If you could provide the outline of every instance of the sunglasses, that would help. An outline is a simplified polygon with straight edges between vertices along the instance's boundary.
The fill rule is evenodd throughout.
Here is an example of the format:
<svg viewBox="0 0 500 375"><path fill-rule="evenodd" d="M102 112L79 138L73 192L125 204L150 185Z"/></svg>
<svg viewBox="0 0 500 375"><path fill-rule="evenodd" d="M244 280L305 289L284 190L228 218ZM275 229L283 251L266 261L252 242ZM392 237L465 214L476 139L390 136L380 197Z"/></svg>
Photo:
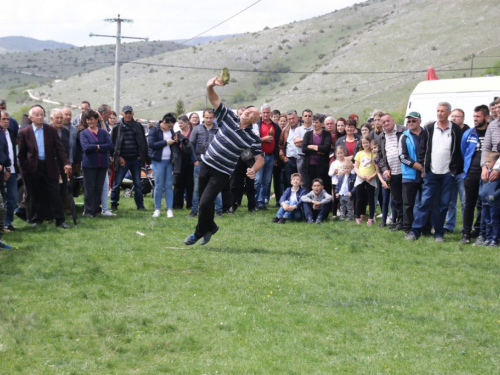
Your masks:
<svg viewBox="0 0 500 375"><path fill-rule="evenodd" d="M408 123L416 123L420 120L414 119L410 119L412 120L408 119L407 122Z"/></svg>

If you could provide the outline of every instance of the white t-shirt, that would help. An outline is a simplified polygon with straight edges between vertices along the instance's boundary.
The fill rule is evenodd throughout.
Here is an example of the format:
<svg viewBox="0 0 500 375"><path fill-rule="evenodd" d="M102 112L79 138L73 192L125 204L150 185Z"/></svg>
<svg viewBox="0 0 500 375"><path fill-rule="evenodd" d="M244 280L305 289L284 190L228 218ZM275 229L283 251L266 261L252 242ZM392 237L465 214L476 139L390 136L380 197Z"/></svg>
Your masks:
<svg viewBox="0 0 500 375"><path fill-rule="evenodd" d="M170 146L166 145L163 149L162 154L162 160L170 160L171 154ZM170 130L166 132L163 132L163 137L165 141L168 141L170 139L172 139L173 132Z"/></svg>
<svg viewBox="0 0 500 375"><path fill-rule="evenodd" d="M441 129L436 122L434 126L434 131L432 141L431 164L431 169L432 173L437 174L445 174L450 172L449 166L451 161L451 153L452 137L451 122L448 123L448 127L444 130Z"/></svg>

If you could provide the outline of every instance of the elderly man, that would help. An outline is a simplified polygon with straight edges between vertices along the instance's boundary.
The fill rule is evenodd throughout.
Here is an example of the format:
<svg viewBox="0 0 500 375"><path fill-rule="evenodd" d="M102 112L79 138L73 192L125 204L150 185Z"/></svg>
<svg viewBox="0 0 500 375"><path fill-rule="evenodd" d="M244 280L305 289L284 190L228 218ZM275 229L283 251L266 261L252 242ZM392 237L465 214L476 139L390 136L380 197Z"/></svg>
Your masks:
<svg viewBox="0 0 500 375"><path fill-rule="evenodd" d="M70 143L71 141L71 136L70 132L67 128L63 126L64 118L64 112L60 109L56 108L51 111L51 115L50 117L51 121L50 125L53 125L56 129L63 145L67 157L69 162L71 163L70 159L71 147ZM70 209L70 205L69 196L67 188L67 179L64 172L64 166L61 160L58 161L59 164L60 174L62 177L62 182L60 185L61 198L63 201L63 206L66 213L68 213Z"/></svg>
<svg viewBox="0 0 500 375"><path fill-rule="evenodd" d="M86 110L91 109L91 106L89 102L87 101L82 101L79 107L81 112L73 118L72 123L73 126L78 127L80 124L82 115Z"/></svg>
<svg viewBox="0 0 500 375"><path fill-rule="evenodd" d="M239 119L233 112L222 104L214 88L216 86L224 86L217 76L207 81L207 96L212 106L216 109L215 113L219 129L202 158L199 179L200 206L197 226L195 232L187 237L183 243L187 245L192 245L202 238L201 245L207 244L219 229L214 220L214 200L228 182L237 164L239 158L242 153L247 153L255 158L255 162L253 166L247 169L247 174L250 178L254 178L256 173L264 166L264 159L262 154L260 137L253 132L252 127L259 119L259 111L254 107L247 108L241 115Z"/></svg>
<svg viewBox="0 0 500 375"><path fill-rule="evenodd" d="M104 126L105 126L108 132L110 132L111 129L110 129L108 121L112 113L112 110L110 106L106 104L102 104L98 109L98 112L100 116L102 121L104 122Z"/></svg>
<svg viewBox="0 0 500 375"><path fill-rule="evenodd" d="M133 118L134 112L131 106L127 105L122 108L122 120L112 128L111 137L114 148L113 160L116 173L111 195L111 208L114 212L118 209L120 194L120 186L128 170L130 170L132 176L134 187L134 197L137 210L146 211L144 205L142 189L140 177L141 173L141 167L145 164L149 164L148 147L143 126Z"/></svg>
<svg viewBox="0 0 500 375"><path fill-rule="evenodd" d="M10 123L10 116L8 112L4 110L0 110L0 121L1 129L4 134L8 152L8 157L10 160L10 173L8 168L4 171L2 171L4 174L3 179L5 191L5 203L6 209L5 226L5 230L10 231L17 230L13 225L15 205L17 204L18 190L17 184L18 168L16 147L17 145L17 139L14 135L14 131L9 127Z"/></svg>
<svg viewBox="0 0 500 375"><path fill-rule="evenodd" d="M273 171L273 166L276 165L279 157L278 141L281 134L281 128L271 120L271 106L265 103L261 107L261 116L257 124L258 129L262 144L262 150L264 153L264 167L255 175L255 198L258 210L267 210L267 205L269 201L269 194Z"/></svg>
<svg viewBox="0 0 500 375"><path fill-rule="evenodd" d="M284 164L285 178L284 184L285 188L291 187L291 178L292 174L297 173L297 148L294 143L295 134L299 121L296 110L289 110L287 113L288 124L282 131L279 142L279 156Z"/></svg>
<svg viewBox="0 0 500 375"><path fill-rule="evenodd" d="M396 216L394 222L393 230L403 230L403 207L402 184L402 172L398 146L401 135L406 130L404 126L396 125L392 116L386 113L381 118L383 130L379 138L379 154L380 158L379 165L385 181L390 181L391 203ZM381 223L382 227L385 223Z"/></svg>
<svg viewBox="0 0 500 375"><path fill-rule="evenodd" d="M48 203L48 207L56 221L56 226L65 229L70 228L65 222L62 202L60 194L59 183L60 174L57 159L61 160L64 167L64 173L68 174L72 172L71 164L69 164L62 142L55 127L49 125L44 123L44 119L45 113L44 109L38 106L33 106L29 112L29 117L33 124L24 128L19 132L19 163L24 175L27 187L30 196L31 222L35 225L44 221L44 216L41 209L42 205L42 191L45 191L45 196Z"/></svg>
<svg viewBox="0 0 500 375"><path fill-rule="evenodd" d="M17 139L19 130L19 125L16 119L12 117L10 117L9 124L9 129L11 129L13 133L15 138ZM5 100L4 99L0 99L0 110L4 110L7 111L7 104Z"/></svg>
<svg viewBox="0 0 500 375"><path fill-rule="evenodd" d="M76 127L72 125L71 120L72 116L72 112L70 108L66 106L62 108L63 118L63 127L67 129L68 130L70 134L70 138L69 142L70 146L69 150L68 157L70 163L73 163L76 141L78 132Z"/></svg>
<svg viewBox="0 0 500 375"><path fill-rule="evenodd" d="M435 230L434 236L436 242L443 242L444 234L444 224L455 175L463 170L463 161L460 146L462 132L459 126L449 121L448 118L451 112L451 105L446 102L440 102L437 107L437 116L438 120L425 126L419 150L418 161L424 168L422 175L424 183L420 206L416 212L411 231L406 236L406 240L414 240L418 239L427 220L428 215L435 199L438 203L438 208L432 210L433 218L432 222Z"/></svg>

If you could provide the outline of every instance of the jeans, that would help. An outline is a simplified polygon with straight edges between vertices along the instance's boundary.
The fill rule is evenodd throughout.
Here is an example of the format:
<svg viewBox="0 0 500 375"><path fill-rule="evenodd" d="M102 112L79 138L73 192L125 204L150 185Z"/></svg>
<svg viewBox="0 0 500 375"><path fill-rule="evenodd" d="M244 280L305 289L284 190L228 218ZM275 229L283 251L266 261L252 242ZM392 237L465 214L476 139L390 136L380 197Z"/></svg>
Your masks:
<svg viewBox="0 0 500 375"><path fill-rule="evenodd" d="M313 203L308 203L304 202L303 205L304 215L306 219L321 220L326 220L330 211L331 207L331 202L325 203L327 204L322 204L320 209L316 210L313 209Z"/></svg>
<svg viewBox="0 0 500 375"><path fill-rule="evenodd" d="M288 220L290 219L292 220L299 221L303 219L302 210L298 208L292 211L285 211L283 207L281 206L276 215L276 217L280 218L283 217ZM296 205L299 203L295 200L289 201L288 200L283 203L290 205Z"/></svg>
<svg viewBox="0 0 500 375"><path fill-rule="evenodd" d="M191 207L192 212L197 213L198 213L199 205L199 192L198 194L199 186L199 177L201 165L201 161L198 166L194 166L193 172L194 184L192 202L192 209ZM219 193L216 198L215 201L216 212L222 212L222 195Z"/></svg>
<svg viewBox="0 0 500 375"><path fill-rule="evenodd" d="M386 189L382 186L381 185L382 203L381 209L382 215L382 223L386 223L389 211L389 204L391 200L391 192L390 188Z"/></svg>
<svg viewBox="0 0 500 375"><path fill-rule="evenodd" d="M464 183L464 173L455 175L454 179L455 179L451 193L451 196L444 228L452 232L454 231L456 224L456 216L457 200L458 196L460 199L462 210L462 218L463 220L466 201Z"/></svg>
<svg viewBox="0 0 500 375"><path fill-rule="evenodd" d="M490 205L483 202L482 209L482 216L484 217L485 227L485 239L489 241L493 241L497 242L499 233L500 221L500 206Z"/></svg>
<svg viewBox="0 0 500 375"><path fill-rule="evenodd" d="M152 161L152 166L155 182L154 194L154 198L155 210L161 210L161 202L164 195L167 209L173 209L173 182L174 178L173 171L173 165L170 160L154 161Z"/></svg>
<svg viewBox="0 0 500 375"><path fill-rule="evenodd" d="M109 183L108 169L107 171L106 169L105 181L104 179L104 184L101 196L101 204L102 212L105 212L109 210L108 203Z"/></svg>
<svg viewBox="0 0 500 375"><path fill-rule="evenodd" d="M265 206L269 201L269 197L268 192L272 177L274 162L274 156L266 154L264 158L264 164L263 168L258 171L255 175L255 198L257 207Z"/></svg>
<svg viewBox="0 0 500 375"><path fill-rule="evenodd" d="M444 174L435 174L428 170L425 175L423 191L422 192L421 203L415 215L411 231L412 231L418 239L426 223L429 212L432 208L434 199L438 200L438 206L436 210L432 210L433 217L432 221L435 230L434 237L444 237L444 224L451 195L452 187L454 183L454 178L450 173Z"/></svg>
<svg viewBox="0 0 500 375"><path fill-rule="evenodd" d="M9 178L4 184L6 188L5 197L6 215L5 222L5 226L11 225L14 219L14 212L17 202L18 193L17 182L17 173L12 173Z"/></svg>
<svg viewBox="0 0 500 375"><path fill-rule="evenodd" d="M127 172L130 170L133 181L134 189L134 197L137 208L144 207L142 188L140 179L141 171L141 163L139 159L135 159L133 160L127 161L124 167L120 166L115 173L115 178L112 191L111 198L112 206L117 206L120 198L120 186Z"/></svg>

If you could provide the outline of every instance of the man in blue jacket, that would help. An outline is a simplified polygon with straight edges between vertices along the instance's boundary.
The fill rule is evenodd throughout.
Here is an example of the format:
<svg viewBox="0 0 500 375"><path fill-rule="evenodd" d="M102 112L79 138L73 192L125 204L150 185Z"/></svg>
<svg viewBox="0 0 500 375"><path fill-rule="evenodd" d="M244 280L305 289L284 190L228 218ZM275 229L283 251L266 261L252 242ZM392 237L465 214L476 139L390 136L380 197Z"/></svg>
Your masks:
<svg viewBox="0 0 500 375"><path fill-rule="evenodd" d="M474 108L474 127L466 131L463 136L461 144L461 150L464 160L464 175L465 203L463 219L462 239L459 241L463 244L470 244L472 226L474 218L474 211L478 198L479 188L482 170L481 163L481 157L485 135L488 127L489 111L488 106L481 105ZM479 206L476 219L476 226L481 222L481 210ZM479 242L483 241L482 237Z"/></svg>

